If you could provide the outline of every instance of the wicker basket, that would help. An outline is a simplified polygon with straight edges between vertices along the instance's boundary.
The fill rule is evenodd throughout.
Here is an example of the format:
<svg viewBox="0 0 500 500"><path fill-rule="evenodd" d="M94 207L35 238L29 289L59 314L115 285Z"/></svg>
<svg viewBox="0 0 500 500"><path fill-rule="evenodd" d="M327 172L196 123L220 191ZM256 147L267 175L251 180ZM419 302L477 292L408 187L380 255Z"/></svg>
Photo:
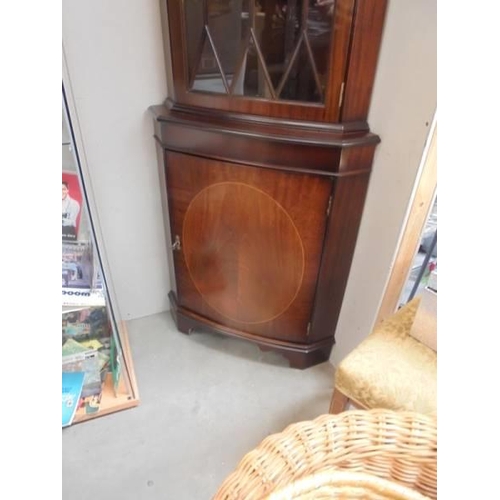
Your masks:
<svg viewBox="0 0 500 500"><path fill-rule="evenodd" d="M408 495L415 491L428 498L436 498L437 476L437 426L435 417L416 413L378 409L373 410L348 411L335 415L323 415L314 420L296 423L288 426L283 432L266 437L256 448L245 455L234 472L228 476L212 500L271 500L322 498L423 498ZM342 471L347 474L360 473L365 477L357 483L357 496L346 497L335 496L334 487L339 495L350 485L354 488L353 476L335 476ZM389 489L377 488L382 484L375 479L380 478L386 485L392 483L403 487L395 493ZM316 483L316 491L307 493ZM389 496L393 494L404 495L406 490L407 496ZM380 496L368 496L372 493ZM369 482L367 476L373 478Z"/></svg>
<svg viewBox="0 0 500 500"><path fill-rule="evenodd" d="M287 486L276 491L267 496L265 500L317 500L324 499L355 500L359 499L368 500L425 500L429 498L410 488L394 482L371 474L330 469L303 478L293 482Z"/></svg>

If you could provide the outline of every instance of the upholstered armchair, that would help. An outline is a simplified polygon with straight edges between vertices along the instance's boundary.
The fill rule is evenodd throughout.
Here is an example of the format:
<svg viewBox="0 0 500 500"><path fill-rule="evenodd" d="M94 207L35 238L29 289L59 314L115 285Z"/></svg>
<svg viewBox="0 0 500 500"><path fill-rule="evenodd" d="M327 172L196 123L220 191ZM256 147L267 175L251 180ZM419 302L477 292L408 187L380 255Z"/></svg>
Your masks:
<svg viewBox="0 0 500 500"><path fill-rule="evenodd" d="M348 408L349 404L362 409L384 408L394 410L407 410L428 414L437 412L437 328L436 315L437 295L429 290L425 290L376 327L355 349L342 360L336 370L334 382L335 387L330 407L330 413L340 413Z"/></svg>

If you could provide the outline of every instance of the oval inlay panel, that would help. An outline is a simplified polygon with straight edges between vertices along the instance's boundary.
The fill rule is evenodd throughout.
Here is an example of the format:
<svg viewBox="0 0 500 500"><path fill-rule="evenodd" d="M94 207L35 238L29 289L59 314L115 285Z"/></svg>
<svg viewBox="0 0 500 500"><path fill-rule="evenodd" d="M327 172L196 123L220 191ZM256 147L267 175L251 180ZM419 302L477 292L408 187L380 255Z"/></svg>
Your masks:
<svg viewBox="0 0 500 500"><path fill-rule="evenodd" d="M243 323L260 323L272 320L286 311L297 295L302 283L304 268L304 250L300 236L290 216L276 201L264 192L243 183L225 182L206 187L195 196L189 205L184 218L182 244L185 261L191 277L197 289L207 303L215 310L229 319Z"/></svg>

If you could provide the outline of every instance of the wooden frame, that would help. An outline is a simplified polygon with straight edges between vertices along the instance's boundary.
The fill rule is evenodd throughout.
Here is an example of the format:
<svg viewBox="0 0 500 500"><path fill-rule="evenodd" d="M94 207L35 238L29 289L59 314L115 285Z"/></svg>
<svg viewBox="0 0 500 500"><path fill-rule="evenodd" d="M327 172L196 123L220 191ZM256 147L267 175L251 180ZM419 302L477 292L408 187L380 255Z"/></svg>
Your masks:
<svg viewBox="0 0 500 500"><path fill-rule="evenodd" d="M421 236L433 202L437 186L437 124L435 120L430 134L430 143L421 170L420 176L417 181L414 194L405 226L382 301L375 324L375 326L397 310L399 300L408 276L412 262L419 244Z"/></svg>
<svg viewBox="0 0 500 500"><path fill-rule="evenodd" d="M328 80L323 103L305 103L298 101L272 100L260 98L212 93L194 92L189 90L189 81L188 66L185 56L187 52L186 30L183 1L173 0L168 5L169 22L167 18L167 0L162 0L163 29L169 25L169 41L164 40L165 47L174 45L178 48L172 52L172 77L176 103L189 106L216 109L222 112L230 111L245 114L267 116L280 119L308 121L322 123L356 123L357 128L367 128L366 123L385 17L387 0L337 0L334 13L332 31L332 46L330 47Z"/></svg>
<svg viewBox="0 0 500 500"><path fill-rule="evenodd" d="M334 391L330 402L329 413L334 414L338 414L348 410L352 408L360 410L368 410L368 408L353 400L346 395L336 387L334 387Z"/></svg>

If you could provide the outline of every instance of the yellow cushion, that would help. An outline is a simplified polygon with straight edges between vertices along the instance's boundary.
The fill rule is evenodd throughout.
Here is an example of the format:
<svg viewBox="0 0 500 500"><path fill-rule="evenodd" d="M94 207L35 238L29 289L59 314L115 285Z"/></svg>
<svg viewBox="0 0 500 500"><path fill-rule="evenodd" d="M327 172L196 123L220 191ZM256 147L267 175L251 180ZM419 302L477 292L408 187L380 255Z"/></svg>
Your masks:
<svg viewBox="0 0 500 500"><path fill-rule="evenodd" d="M420 300L418 298L411 301L382 323L357 347L340 363L335 375L335 386L349 398L366 408L385 408L395 410L409 410L424 413L432 413L437 411L437 386L436 382L437 368L437 354L431 349L413 338L409 334Z"/></svg>

